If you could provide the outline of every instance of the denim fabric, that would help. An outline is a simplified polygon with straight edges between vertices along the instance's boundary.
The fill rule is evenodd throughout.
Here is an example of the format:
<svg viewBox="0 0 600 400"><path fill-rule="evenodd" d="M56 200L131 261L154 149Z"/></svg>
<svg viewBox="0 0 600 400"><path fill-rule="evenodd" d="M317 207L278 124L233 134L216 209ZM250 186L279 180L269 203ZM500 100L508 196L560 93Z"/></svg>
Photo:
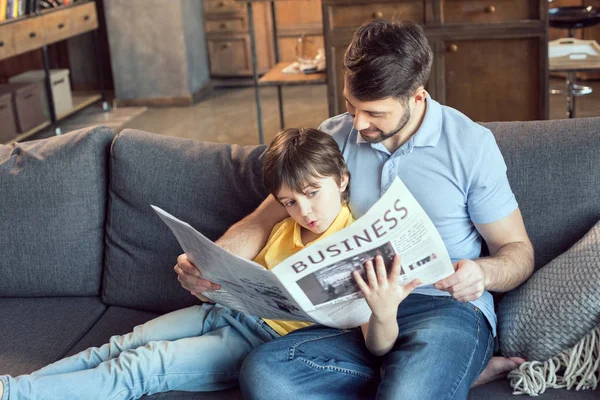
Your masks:
<svg viewBox="0 0 600 400"><path fill-rule="evenodd" d="M392 350L383 357L374 357L366 348L360 329L340 330L319 326L314 326L296 331L262 346L251 353L244 362L240 375L240 385L245 399L276 399L293 398L301 393L303 400L316 399L417 399L421 400L466 399L470 387L490 359L494 348L494 339L486 319L482 312L470 303L460 303L451 298L413 294L402 302L398 311L399 336Z"/></svg>
<svg viewBox="0 0 600 400"><path fill-rule="evenodd" d="M6 392L2 400L32 400L41 398L50 400L79 399L136 399L143 395L173 390L186 391L212 391L236 386L242 361L252 349L279 336L260 319L217 305L206 304L176 311L162 316L134 328L133 332L120 336L113 336L108 343L98 348L90 348L73 356L58 361L31 374L17 377L1 376Z"/></svg>

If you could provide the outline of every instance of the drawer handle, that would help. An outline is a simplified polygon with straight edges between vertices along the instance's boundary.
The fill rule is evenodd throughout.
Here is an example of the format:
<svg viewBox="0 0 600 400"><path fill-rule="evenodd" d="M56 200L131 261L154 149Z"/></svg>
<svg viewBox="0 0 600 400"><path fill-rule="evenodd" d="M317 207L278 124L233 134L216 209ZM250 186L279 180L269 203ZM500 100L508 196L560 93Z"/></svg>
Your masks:
<svg viewBox="0 0 600 400"><path fill-rule="evenodd" d="M225 23L221 23L219 26L220 29L224 29L228 27L227 26Z"/></svg>
<svg viewBox="0 0 600 400"><path fill-rule="evenodd" d="M35 95L31 93L27 93L24 97L24 99L28 99L34 96Z"/></svg>
<svg viewBox="0 0 600 400"><path fill-rule="evenodd" d="M0 41L0 47L3 47L4 46L4 42L2 41Z"/></svg>
<svg viewBox="0 0 600 400"><path fill-rule="evenodd" d="M231 44L230 43L226 43L221 45L221 49L227 49L231 47Z"/></svg>
<svg viewBox="0 0 600 400"><path fill-rule="evenodd" d="M217 6L220 7L224 7L225 3L222 1L218 3Z"/></svg>
<svg viewBox="0 0 600 400"><path fill-rule="evenodd" d="M58 29L63 29L64 27L64 23L61 23L58 25Z"/></svg>
<svg viewBox="0 0 600 400"><path fill-rule="evenodd" d="M381 18L383 17L383 13L380 11L376 11L372 13L372 18Z"/></svg>
<svg viewBox="0 0 600 400"><path fill-rule="evenodd" d="M448 46L447 50L452 53L456 53L458 50L458 46L456 44L452 44Z"/></svg>
<svg viewBox="0 0 600 400"><path fill-rule="evenodd" d="M37 36L35 32L30 32L29 37L31 38L35 38Z"/></svg>
<svg viewBox="0 0 600 400"><path fill-rule="evenodd" d="M65 78L61 78L63 79L60 79L56 81L53 82L53 85L57 85L65 82Z"/></svg>
<svg viewBox="0 0 600 400"><path fill-rule="evenodd" d="M83 17L84 21L88 21L90 18L90 16L88 15L86 15Z"/></svg>
<svg viewBox="0 0 600 400"><path fill-rule="evenodd" d="M495 6L491 5L484 7L484 11L489 14L492 14L496 12L496 10Z"/></svg>
<svg viewBox="0 0 600 400"><path fill-rule="evenodd" d="M7 106L3 104L3 105L0 106L0 110L5 110L3 109L7 108Z"/></svg>

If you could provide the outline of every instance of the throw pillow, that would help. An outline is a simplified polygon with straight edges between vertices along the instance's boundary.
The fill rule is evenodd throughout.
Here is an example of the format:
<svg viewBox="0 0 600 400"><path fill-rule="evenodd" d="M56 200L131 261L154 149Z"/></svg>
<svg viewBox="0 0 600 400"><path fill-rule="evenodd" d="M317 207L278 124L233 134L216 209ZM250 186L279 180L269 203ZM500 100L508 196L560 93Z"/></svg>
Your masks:
<svg viewBox="0 0 600 400"><path fill-rule="evenodd" d="M506 356L521 356L530 360L544 361L573 346L600 324L600 222L598 222L583 238L567 251L534 273L530 279L518 288L508 293L499 304L498 310L500 350Z"/></svg>

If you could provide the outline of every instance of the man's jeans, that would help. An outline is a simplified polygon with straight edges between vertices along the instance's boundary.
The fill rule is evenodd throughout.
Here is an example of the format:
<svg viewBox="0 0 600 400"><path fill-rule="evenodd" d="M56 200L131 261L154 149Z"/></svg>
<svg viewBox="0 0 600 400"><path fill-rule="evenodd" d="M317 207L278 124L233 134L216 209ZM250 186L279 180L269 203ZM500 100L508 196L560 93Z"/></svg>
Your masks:
<svg viewBox="0 0 600 400"><path fill-rule="evenodd" d="M108 343L98 348L90 348L82 352L49 365L31 374L17 377L0 376L5 386L5 393L1 400L66 399L135 399L143 395L173 390L190 391L212 391L236 386L240 367L245 357L256 347L279 336L263 320L217 305L206 304L176 311L159 317L134 328L133 332L120 336L113 336Z"/></svg>
<svg viewBox="0 0 600 400"><path fill-rule="evenodd" d="M460 303L450 297L437 297L415 294L411 294L401 303L398 312L399 336L392 350L381 358L374 357L366 348L360 329L340 330L319 326L314 326L302 329L270 342L253 351L245 360L240 375L240 385L245 399L328 399L417 399L422 400L465 399L472 384L489 361L494 348L494 339L486 319L482 312L469 303Z"/></svg>

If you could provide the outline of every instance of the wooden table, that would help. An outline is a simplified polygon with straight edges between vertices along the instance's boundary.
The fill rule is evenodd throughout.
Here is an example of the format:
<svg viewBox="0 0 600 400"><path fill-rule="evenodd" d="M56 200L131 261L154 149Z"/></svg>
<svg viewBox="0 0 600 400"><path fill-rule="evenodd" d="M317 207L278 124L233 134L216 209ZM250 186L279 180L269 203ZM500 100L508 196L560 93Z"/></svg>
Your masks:
<svg viewBox="0 0 600 400"><path fill-rule="evenodd" d="M262 119L262 110L259 92L260 86L276 86L280 113L280 126L282 130L285 127L283 109L282 90L282 86L291 85L296 85L319 84L326 83L326 73L306 74L283 74L281 70L291 63L280 63L277 38L275 2L285 0L235 0L247 4L248 25L250 37L253 77L255 92L255 99L257 111L257 117L259 140L259 144L264 144L264 139ZM276 66L259 79L257 69L256 41L253 20L253 14L252 3L256 2L269 2L273 24L272 35L274 53Z"/></svg>
<svg viewBox="0 0 600 400"><path fill-rule="evenodd" d="M291 62L280 62L259 79L258 84L261 86L277 86L278 99L280 118L280 128L285 129L284 117L284 113L282 93L282 86L314 85L319 84L326 84L327 81L325 72L305 73L284 73L282 70L292 64ZM259 103L256 104L259 108Z"/></svg>

